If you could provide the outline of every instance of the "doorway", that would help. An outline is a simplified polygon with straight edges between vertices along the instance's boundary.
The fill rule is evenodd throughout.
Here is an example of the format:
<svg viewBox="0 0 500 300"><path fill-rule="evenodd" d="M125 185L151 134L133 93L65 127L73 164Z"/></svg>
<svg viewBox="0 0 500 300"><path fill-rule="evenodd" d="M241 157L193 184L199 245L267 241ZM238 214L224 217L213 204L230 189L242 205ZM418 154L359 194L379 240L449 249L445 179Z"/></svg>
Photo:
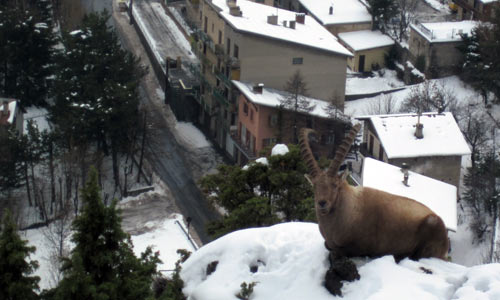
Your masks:
<svg viewBox="0 0 500 300"><path fill-rule="evenodd" d="M364 71L365 59L365 55L360 55L359 60L358 72L364 72L365 70Z"/></svg>

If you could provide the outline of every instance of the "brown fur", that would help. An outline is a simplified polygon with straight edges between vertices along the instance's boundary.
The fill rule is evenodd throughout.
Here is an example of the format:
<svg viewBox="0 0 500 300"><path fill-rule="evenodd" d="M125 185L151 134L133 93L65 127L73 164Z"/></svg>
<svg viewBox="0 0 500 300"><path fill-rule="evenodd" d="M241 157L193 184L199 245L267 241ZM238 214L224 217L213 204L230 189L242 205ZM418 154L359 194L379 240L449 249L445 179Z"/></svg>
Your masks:
<svg viewBox="0 0 500 300"><path fill-rule="evenodd" d="M407 257L414 259L429 257L434 257L446 259L448 248L447 232L442 220L426 206L414 200L370 188L349 186L343 175L337 175L333 172L316 169L311 179L314 189L316 213L320 231L325 240L326 247L337 257L371 256L394 255L397 260ZM310 160L312 156L308 142L307 131L302 131L301 140L302 152L309 166L315 167ZM343 160L348 150L342 147L344 153ZM353 129L355 134L359 127Z"/></svg>

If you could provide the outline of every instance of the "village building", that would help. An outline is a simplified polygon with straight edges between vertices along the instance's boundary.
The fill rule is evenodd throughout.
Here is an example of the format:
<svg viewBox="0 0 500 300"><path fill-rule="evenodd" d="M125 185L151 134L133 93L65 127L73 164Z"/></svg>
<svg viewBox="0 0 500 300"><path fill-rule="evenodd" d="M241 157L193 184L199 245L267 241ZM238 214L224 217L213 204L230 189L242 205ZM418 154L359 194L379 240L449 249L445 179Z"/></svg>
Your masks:
<svg viewBox="0 0 500 300"><path fill-rule="evenodd" d="M500 0L454 0L454 2L457 6L457 20L477 20L486 22L489 21L495 17L496 9L500 7Z"/></svg>
<svg viewBox="0 0 500 300"><path fill-rule="evenodd" d="M23 134L23 125L24 121L23 114L19 106L18 101L14 99L0 98L0 132L4 133L10 128L15 128L19 136Z"/></svg>
<svg viewBox="0 0 500 300"><path fill-rule="evenodd" d="M456 232L457 228L457 188L453 185L410 171L406 171L398 167L367 157L363 160L362 179L362 186L376 189L415 200L423 204L429 208L441 218L448 230Z"/></svg>
<svg viewBox="0 0 500 300"><path fill-rule="evenodd" d="M365 5L358 0L280 0L279 3L280 7L293 11L302 12L306 13L312 16L322 25L330 31L333 35L338 35L339 33L372 29L372 18Z"/></svg>
<svg viewBox="0 0 500 300"><path fill-rule="evenodd" d="M294 111L289 109L279 109L283 99L287 97L287 93L283 91L266 87L262 84L253 84L236 81L232 81L240 94L238 98L238 126L237 131L233 133L233 140L236 141L233 154L235 161L243 165L257 157L260 151L277 143L294 143L295 133L301 128L306 127L315 129L319 136L319 140L315 147L315 154L330 158L334 153L334 145L340 144L344 136L344 130L350 126L350 118L344 115L342 111L334 109L328 102L308 97L304 98L314 107L310 112L298 112L295 129L293 123Z"/></svg>
<svg viewBox="0 0 500 300"><path fill-rule="evenodd" d="M234 1L218 0L206 0L200 3L202 20L195 49L201 61L201 84L199 100L202 111L199 120L203 128L209 128L209 136L215 140L217 145L231 155L234 141L231 140L231 132L237 129L237 94L231 80L262 83L267 87L281 90L290 78L299 70L308 88L308 94L313 98L325 100L335 97L338 102L344 102L347 60L352 54L333 36L312 17L245 0Z"/></svg>
<svg viewBox="0 0 500 300"><path fill-rule="evenodd" d="M409 52L409 56L411 63L428 77L433 78L447 76L456 73L461 60L461 52L456 48L462 41L461 34L470 34L473 28L476 26L477 22L473 21L463 21L459 22L450 22L428 23L412 24L410 27Z"/></svg>
<svg viewBox="0 0 500 300"><path fill-rule="evenodd" d="M425 113L420 116L416 114L403 114L362 116L356 118L364 122L363 139L360 149L361 156L370 157L400 167L405 163L415 172L459 187L461 171L462 156L470 155L471 151L460 130L452 114L448 112L441 113Z"/></svg>
<svg viewBox="0 0 500 300"><path fill-rule="evenodd" d="M347 63L350 69L355 72L367 72L385 67L385 56L389 51L395 42L388 36L381 33L380 31L363 30L361 31L338 33L339 40L346 48L352 52L354 56L349 58Z"/></svg>

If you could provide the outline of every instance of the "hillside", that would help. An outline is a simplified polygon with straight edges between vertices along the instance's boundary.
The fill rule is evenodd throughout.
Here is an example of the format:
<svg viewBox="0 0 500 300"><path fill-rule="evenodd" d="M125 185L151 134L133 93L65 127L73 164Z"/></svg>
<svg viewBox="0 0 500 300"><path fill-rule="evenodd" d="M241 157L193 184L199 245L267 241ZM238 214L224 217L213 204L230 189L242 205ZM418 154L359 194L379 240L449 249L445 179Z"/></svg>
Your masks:
<svg viewBox="0 0 500 300"><path fill-rule="evenodd" d="M294 300L313 299L317 300L340 299L333 296L323 287L322 282L329 265L325 248L317 224L296 222L276 225L271 227L250 229L233 232L206 245L193 254L183 265L181 276L185 283L184 293L192 300L214 300L235 299L242 283L257 282L250 300L270 300L279 299ZM460 265L435 259L423 259L417 262L406 259L397 264L391 255L376 259L360 258L354 259L362 279L351 283L345 283L342 290L345 300L404 299L500 299L500 264L481 265L468 268ZM207 266L215 261L219 261L213 274L207 275Z"/></svg>

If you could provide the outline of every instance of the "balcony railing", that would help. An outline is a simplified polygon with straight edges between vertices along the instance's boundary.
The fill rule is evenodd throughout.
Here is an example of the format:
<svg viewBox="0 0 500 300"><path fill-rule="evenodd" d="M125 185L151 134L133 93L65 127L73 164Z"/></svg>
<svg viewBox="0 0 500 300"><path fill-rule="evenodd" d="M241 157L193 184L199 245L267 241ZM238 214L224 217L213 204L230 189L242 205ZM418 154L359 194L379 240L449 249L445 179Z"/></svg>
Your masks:
<svg viewBox="0 0 500 300"><path fill-rule="evenodd" d="M228 101L224 95L217 89L213 89L212 94L213 97L222 104L227 107L229 105Z"/></svg>
<svg viewBox="0 0 500 300"><path fill-rule="evenodd" d="M230 136L233 141L235 145L246 158L250 161L257 159L255 154L249 147L249 145L245 144L236 133L231 133L231 135Z"/></svg>
<svg viewBox="0 0 500 300"><path fill-rule="evenodd" d="M222 72L216 71L215 73L217 78L223 82L227 87L230 87L231 85L231 80Z"/></svg>

